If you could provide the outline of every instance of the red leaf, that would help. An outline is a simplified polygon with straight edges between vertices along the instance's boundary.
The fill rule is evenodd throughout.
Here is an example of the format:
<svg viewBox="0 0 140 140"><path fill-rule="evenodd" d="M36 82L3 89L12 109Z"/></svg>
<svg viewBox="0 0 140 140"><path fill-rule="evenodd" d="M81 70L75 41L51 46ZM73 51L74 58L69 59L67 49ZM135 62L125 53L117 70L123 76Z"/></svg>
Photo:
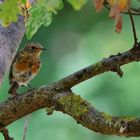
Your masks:
<svg viewBox="0 0 140 140"><path fill-rule="evenodd" d="M120 8L119 10L118 5L114 5L116 6L112 6L110 11L109 16L110 17L116 20L116 23L115 28L116 32L120 33L122 29L122 17L120 12Z"/></svg>
<svg viewBox="0 0 140 140"><path fill-rule="evenodd" d="M104 0L94 0L94 4L97 12L100 12L102 10L103 6Z"/></svg>
<svg viewBox="0 0 140 140"><path fill-rule="evenodd" d="M120 33L122 29L122 17L120 13L116 18L116 22L115 29L116 32Z"/></svg>

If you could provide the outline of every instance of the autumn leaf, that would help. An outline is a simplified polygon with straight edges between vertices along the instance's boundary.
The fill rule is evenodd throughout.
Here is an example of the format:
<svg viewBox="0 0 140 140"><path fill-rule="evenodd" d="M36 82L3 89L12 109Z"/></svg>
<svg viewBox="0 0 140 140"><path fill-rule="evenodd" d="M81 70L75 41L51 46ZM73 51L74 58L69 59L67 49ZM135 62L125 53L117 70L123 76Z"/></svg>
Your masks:
<svg viewBox="0 0 140 140"><path fill-rule="evenodd" d="M94 4L97 12L100 12L102 10L103 6L104 0L94 0Z"/></svg>
<svg viewBox="0 0 140 140"><path fill-rule="evenodd" d="M124 11L128 9L130 5L130 0L121 0L118 5L118 6L120 10L120 11Z"/></svg>
<svg viewBox="0 0 140 140"><path fill-rule="evenodd" d="M122 17L121 12L128 10L128 9L130 5L130 1L132 0L108 0L106 1L110 7L109 17L115 19L116 21L115 28L116 32L119 32L117 33L121 32L122 28ZM100 12L102 10L105 0L94 0L94 4L97 12Z"/></svg>
<svg viewBox="0 0 140 140"><path fill-rule="evenodd" d="M109 16L112 18L116 20L115 27L115 31L119 33L121 32L122 28L122 16L118 8L116 7L118 6L113 6L110 11Z"/></svg>
<svg viewBox="0 0 140 140"><path fill-rule="evenodd" d="M108 0L109 5L112 7L116 5L118 9L118 10L123 11L127 10L129 8L130 4L130 0Z"/></svg>
<svg viewBox="0 0 140 140"><path fill-rule="evenodd" d="M114 18L116 21L115 29L117 33L118 31L118 33L121 32L122 28L122 19L121 12L127 10L128 9L130 4L130 0L108 0L108 2L111 8L109 15L109 17Z"/></svg>
<svg viewBox="0 0 140 140"><path fill-rule="evenodd" d="M25 5L27 9L31 8L31 2L30 4L29 0L27 0L25 4Z"/></svg>
<svg viewBox="0 0 140 140"><path fill-rule="evenodd" d="M121 10L119 10L117 5L113 6L112 6L110 11L109 16L110 17L116 20L115 28L116 32L119 32L117 33L121 32L122 28L122 17L120 11Z"/></svg>
<svg viewBox="0 0 140 140"><path fill-rule="evenodd" d="M121 32L122 28L122 16L120 15L117 17L116 18L115 31L119 33Z"/></svg>
<svg viewBox="0 0 140 140"><path fill-rule="evenodd" d="M110 7L109 17L114 19L116 20L115 27L116 32L120 33L122 29L122 17L121 12L122 12L128 9L130 5L130 0L108 0L106 1ZM94 4L97 12L100 12L102 10L105 0L94 0Z"/></svg>

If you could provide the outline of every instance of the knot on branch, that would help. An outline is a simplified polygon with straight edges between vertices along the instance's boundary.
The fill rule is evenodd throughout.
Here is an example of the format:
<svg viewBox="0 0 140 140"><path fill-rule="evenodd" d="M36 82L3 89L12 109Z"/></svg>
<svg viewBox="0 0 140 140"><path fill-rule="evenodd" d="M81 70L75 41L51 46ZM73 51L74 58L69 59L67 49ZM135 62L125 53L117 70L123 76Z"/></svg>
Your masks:
<svg viewBox="0 0 140 140"><path fill-rule="evenodd" d="M54 107L49 107L51 108L47 107L46 108L47 115L52 115L55 109Z"/></svg>
<svg viewBox="0 0 140 140"><path fill-rule="evenodd" d="M120 67L118 64L117 66L110 70L113 72L116 72L122 79L123 75L123 72Z"/></svg>

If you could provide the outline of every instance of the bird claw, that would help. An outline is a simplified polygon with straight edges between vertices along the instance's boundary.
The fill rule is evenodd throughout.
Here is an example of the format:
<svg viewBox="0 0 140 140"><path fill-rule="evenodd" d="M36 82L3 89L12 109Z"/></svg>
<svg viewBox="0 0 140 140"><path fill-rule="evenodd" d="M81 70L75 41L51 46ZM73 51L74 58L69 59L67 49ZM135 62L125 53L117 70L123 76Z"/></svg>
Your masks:
<svg viewBox="0 0 140 140"><path fill-rule="evenodd" d="M15 91L10 93L9 94L13 96L18 96L19 94Z"/></svg>

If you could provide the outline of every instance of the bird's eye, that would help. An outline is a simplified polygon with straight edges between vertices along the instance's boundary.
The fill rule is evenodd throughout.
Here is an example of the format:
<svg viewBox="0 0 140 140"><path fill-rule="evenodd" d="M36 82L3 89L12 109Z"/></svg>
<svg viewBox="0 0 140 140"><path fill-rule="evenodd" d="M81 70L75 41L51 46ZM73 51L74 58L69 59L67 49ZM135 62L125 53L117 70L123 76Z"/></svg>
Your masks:
<svg viewBox="0 0 140 140"><path fill-rule="evenodd" d="M35 47L36 46L31 46L31 50L32 48L34 51Z"/></svg>

